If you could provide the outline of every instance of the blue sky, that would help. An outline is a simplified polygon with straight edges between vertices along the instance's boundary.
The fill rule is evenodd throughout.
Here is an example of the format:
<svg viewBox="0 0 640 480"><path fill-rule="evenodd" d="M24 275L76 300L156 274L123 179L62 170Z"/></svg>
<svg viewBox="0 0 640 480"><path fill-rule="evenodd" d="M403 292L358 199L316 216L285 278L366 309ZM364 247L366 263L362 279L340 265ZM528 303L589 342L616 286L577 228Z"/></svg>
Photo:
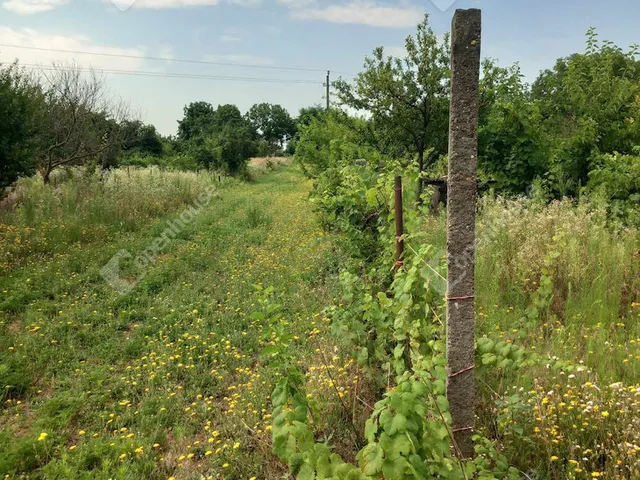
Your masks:
<svg viewBox="0 0 640 480"><path fill-rule="evenodd" d="M52 61L71 62L100 69L140 72L172 73L311 81L316 83L266 83L106 74L106 81L111 92L127 100L143 120L155 124L163 134L174 134L184 105L192 101L204 100L214 104L235 103L244 111L257 102L281 103L294 115L300 107L323 102L324 70L354 74L360 70L364 57L377 46L384 46L397 55L402 53L405 36L413 33L424 12L429 13L434 30L439 34L448 31L455 8L481 8L483 12L483 56L497 58L502 65L519 62L527 79L531 82L541 69L552 66L556 58L584 49L584 34L589 26L596 26L601 39L609 39L624 47L640 42L640 3L636 0L526 0L141 0L0 0L0 44L123 55L202 60L253 67L190 64L108 56L84 55L0 46L0 62L9 62L17 58L27 65L50 65ZM319 71L280 70L266 67L314 68Z"/></svg>

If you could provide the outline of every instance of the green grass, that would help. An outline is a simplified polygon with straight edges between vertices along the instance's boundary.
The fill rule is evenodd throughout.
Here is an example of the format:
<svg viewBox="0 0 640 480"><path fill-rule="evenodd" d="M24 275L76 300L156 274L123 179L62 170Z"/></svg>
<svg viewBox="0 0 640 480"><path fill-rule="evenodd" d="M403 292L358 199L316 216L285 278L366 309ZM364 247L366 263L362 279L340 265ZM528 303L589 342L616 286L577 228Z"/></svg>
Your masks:
<svg viewBox="0 0 640 480"><path fill-rule="evenodd" d="M350 262L318 225L307 198L310 186L293 166L260 173L252 184L200 174L143 170L121 171L103 182L97 176L76 176L54 188L24 180L16 192L18 209L0 214L0 402L0 474L15 478L276 479L286 477L288 469L271 454L271 392L280 375L263 349L284 343L305 374L307 395L314 406L313 427L318 441L327 440L346 461L354 462L370 407L381 397L350 357L354 346L338 349L322 311L340 296L337 273ZM549 362L580 366L571 377L561 369L534 366L513 370L478 365L480 431L497 443L513 464L534 478L562 478L568 470L579 479L606 468L600 465L601 451L626 465L632 461L608 448L613 429L621 440L637 444L635 400L629 400L640 386L640 273L638 231L611 229L602 218L568 202L542 206L512 202L488 202L480 214L477 272L477 335L517 345ZM207 188L213 186L218 193L165 246L145 271L134 262ZM121 296L101 277L101 268L123 248L132 254L120 264L123 279L138 282L131 291ZM424 218L422 239L444 253L444 216ZM551 458L577 457L582 473Z"/></svg>
<svg viewBox="0 0 640 480"><path fill-rule="evenodd" d="M322 324L319 312L332 301L338 264L327 237L322 235L306 201L309 186L292 167L259 176L255 183L228 185L178 234L131 292L120 296L100 277L100 269L117 251L142 252L166 227L166 219L174 219L189 202L179 198L166 207L170 215L141 215L135 227L116 230L114 223L97 217L85 227L106 225L104 234L63 241L52 250L22 251L17 265L8 265L0 283L0 473L11 478L23 475L33 478L177 478L278 478L286 470L271 454L269 398L278 373L264 367L259 354L272 339L272 326L253 313L270 304L283 305L278 321L296 336L292 346L303 354L314 351L307 345L309 332ZM83 214L66 209L61 214L71 225ZM24 228L29 219L12 217L16 228ZM273 294L265 293L261 287L273 286Z"/></svg>

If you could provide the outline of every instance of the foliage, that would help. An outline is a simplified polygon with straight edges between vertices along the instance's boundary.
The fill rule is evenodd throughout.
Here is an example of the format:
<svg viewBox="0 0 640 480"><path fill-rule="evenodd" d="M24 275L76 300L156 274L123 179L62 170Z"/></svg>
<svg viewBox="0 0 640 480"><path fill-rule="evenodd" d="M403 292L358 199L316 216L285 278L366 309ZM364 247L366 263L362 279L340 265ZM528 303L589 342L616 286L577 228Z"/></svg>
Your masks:
<svg viewBox="0 0 640 480"><path fill-rule="evenodd" d="M124 140L120 123L129 117L128 106L122 102L109 99L103 80L92 71L83 72L82 68L75 65L54 65L53 71L45 76L44 82L46 91L41 113L42 126L39 132L40 151L38 153L38 167L45 183L49 181L52 171L60 167L96 162L105 169L114 166Z"/></svg>
<svg viewBox="0 0 640 480"><path fill-rule="evenodd" d="M164 152L164 147L161 136L158 133L153 125L146 125L138 120L135 121L123 121L120 126L123 130L123 136L125 140L123 147L123 152L127 155L135 154L138 155L162 156Z"/></svg>
<svg viewBox="0 0 640 480"><path fill-rule="evenodd" d="M376 387L388 397L375 406L365 432L367 443L359 452L356 473L377 478L502 478L521 478L517 467L531 478L583 478L584 473L600 475L636 471L629 454L613 454L619 467L605 459L598 465L592 452L603 452L602 442L587 452L591 461L580 461L578 471L560 461L574 442L585 449L578 432L553 430L551 414L548 421L562 451L547 433L535 434L537 412L523 393L557 375L574 375L586 371L604 381L626 380L631 387L638 380L636 343L640 330L627 324L635 317L640 293L637 231L625 229L608 219L608 205L584 198L579 203L568 200L546 203L541 195L529 200L483 199L478 225L477 296L478 311L477 372L481 394L476 450L479 457L460 466L444 434L448 424L448 406L436 398L444 392L443 295L446 288L444 217L427 216L425 210L410 208L414 197L405 197L405 238L404 268L392 274L394 240L392 198L393 176L400 171L405 179L414 179L418 171L399 168L399 164L381 156L367 143L356 120L334 114L302 128L296 157L314 180L312 199L326 227L341 233L340 244L351 257L340 274L343 295L327 312L333 331ZM536 103L529 103L517 69L505 70L485 63L482 111L485 141L501 158L500 169L524 174L519 178L510 178L484 164L497 189L514 194L530 188L544 172L545 135L526 123L533 117L539 126L542 120ZM285 408L273 431L285 436L277 444L291 447L278 452L299 475L320 475L320 465L342 464L315 441L316 407L307 404L308 420L302 420L303 403L298 403L296 415ZM612 188L614 179L633 169L636 158L613 157L601 160L594 190ZM423 374L435 397L410 397ZM633 174L620 183L620 199L635 189ZM593 436L614 435L605 422L594 423ZM588 420L583 416L563 423L563 430ZM522 458L521 451L537 448L531 458ZM406 428L396 440L394 422ZM332 466L330 478L342 478ZM305 383L297 383L296 390L304 393ZM560 388L545 383L545 392ZM637 416L627 416L626 422L637 422ZM403 399L392 404L396 393ZM634 435L624 434L633 443Z"/></svg>
<svg viewBox="0 0 640 480"><path fill-rule="evenodd" d="M307 186L301 174L280 168L246 184L227 177L220 183L207 173L152 172L130 168L110 172L103 196L96 177L80 191L80 179L46 186L35 179L22 179L17 189L25 191L15 212L3 212L2 223L55 252L51 255L30 254L26 246L12 266L0 264L0 472L12 478L145 479L191 478L280 479L285 470L271 452L271 392L281 378L263 364L260 353L271 341L272 321L287 335L292 357L301 360L313 353L307 344L312 331L328 329L318 314L335 292L332 262L337 262L328 237L324 238L306 201ZM139 282L130 294L119 296L99 274L100 268L116 253L126 248L134 257L145 251L209 185L221 191L160 253L143 279L135 266L123 260L122 271L138 277ZM244 222L256 205L273 222ZM37 203L33 223L26 223L22 206L30 199ZM13 238L0 237L2 251L17 245ZM39 205L56 205L46 226L48 211L39 212ZM275 286L270 295L252 285L261 283ZM258 309L267 313L270 321L253 314ZM262 306L260 299L268 296L273 307ZM79 189L80 205L74 207Z"/></svg>
<svg viewBox="0 0 640 480"><path fill-rule="evenodd" d="M247 119L243 117L235 105L221 105L214 110L212 106L204 102L196 102L185 107L185 115L183 120L179 122L179 137L178 150L188 154L200 168L223 170L232 174L240 173L245 170L247 162L257 151L257 145L253 129Z"/></svg>
<svg viewBox="0 0 640 480"><path fill-rule="evenodd" d="M38 109L42 98L42 92L40 86L36 83L24 72L20 70L16 64L5 66L0 65L0 109L3 113L3 119L0 123L0 198L4 188L12 184L18 177L32 174L35 170L35 155L37 148L35 137L37 131L39 115Z"/></svg>
<svg viewBox="0 0 640 480"><path fill-rule="evenodd" d="M503 68L497 66L493 61L485 60L483 64L483 73L480 83L480 123L478 143L479 151L478 165L480 178L487 180L495 191L505 194L520 194L526 192L537 178L543 177L548 170L549 151L545 144L547 140L542 131L542 118L537 105L529 100L526 87L523 83L519 67Z"/></svg>
<svg viewBox="0 0 640 480"><path fill-rule="evenodd" d="M291 139L295 134L296 126L295 122L286 110L282 106L275 104L261 103L253 105L246 115L247 118L253 129L271 146L273 153L281 150L285 143Z"/></svg>
<svg viewBox="0 0 640 480"><path fill-rule="evenodd" d="M558 193L573 195L589 181L589 172L596 167L599 155L609 153L632 154L634 146L640 144L639 97L640 62L636 60L637 46L626 52L609 41L599 43L594 29L590 29L587 35L587 49L585 53L558 60L553 69L544 71L532 86L532 97L539 102L546 130L553 139L553 152L550 176Z"/></svg>
<svg viewBox="0 0 640 480"><path fill-rule="evenodd" d="M403 59L384 56L384 48L380 47L373 51L373 56L365 58L364 71L358 74L353 85L341 80L334 83L341 104L360 111L367 111L371 116L372 129L375 133L375 145L385 154L398 158L408 158L410 164L417 154L418 169L421 173L440 156L447 152L448 111L449 105L449 57L448 34L441 42L429 25L427 14L424 21L420 23L415 37L408 36L405 44L407 56ZM420 196L423 184L420 180L418 190Z"/></svg>
<svg viewBox="0 0 640 480"><path fill-rule="evenodd" d="M184 107L184 114L183 119L178 121L178 138L185 141L205 135L211 129L215 123L215 112L212 105L206 102L200 101L191 103Z"/></svg>
<svg viewBox="0 0 640 480"><path fill-rule="evenodd" d="M596 161L597 166L589 172L589 181L586 187L588 193L593 196L599 196L604 202L609 214L612 218L621 219L631 225L640 226L640 158L638 150L634 155L609 154L603 155Z"/></svg>

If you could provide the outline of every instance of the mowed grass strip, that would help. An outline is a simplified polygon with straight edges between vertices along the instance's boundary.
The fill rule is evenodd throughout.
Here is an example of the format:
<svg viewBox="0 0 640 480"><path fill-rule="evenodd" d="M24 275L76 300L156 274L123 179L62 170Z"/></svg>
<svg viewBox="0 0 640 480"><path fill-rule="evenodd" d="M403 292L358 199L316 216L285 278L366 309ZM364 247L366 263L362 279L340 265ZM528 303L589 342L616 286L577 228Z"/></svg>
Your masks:
<svg viewBox="0 0 640 480"><path fill-rule="evenodd" d="M259 354L272 339L272 326L259 315L254 315L270 297L283 307L278 321L294 335L301 357L311 351L306 337L322 325L319 312L332 301L337 262L330 243L315 222L307 200L309 186L292 166L261 175L255 183L234 185L222 190L163 250L131 293L119 295L100 277L100 269L118 250L125 249L135 256L151 244L180 212L149 222L136 231L114 236L111 242L78 243L44 262L29 261L5 274L0 281L0 473L8 478L109 478L154 479L223 478L228 479L279 478L285 470L271 454L269 398L278 374L264 366Z"/></svg>

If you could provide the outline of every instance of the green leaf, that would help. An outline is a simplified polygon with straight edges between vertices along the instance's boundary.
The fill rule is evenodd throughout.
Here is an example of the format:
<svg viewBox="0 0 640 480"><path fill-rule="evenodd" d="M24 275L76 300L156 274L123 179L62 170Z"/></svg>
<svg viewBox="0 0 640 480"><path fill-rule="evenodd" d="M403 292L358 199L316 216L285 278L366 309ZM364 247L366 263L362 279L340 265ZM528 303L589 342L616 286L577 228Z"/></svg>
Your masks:
<svg viewBox="0 0 640 480"><path fill-rule="evenodd" d="M406 473L409 467L407 460L403 457L399 457L394 460L385 460L383 466L383 474L386 480L403 480Z"/></svg>
<svg viewBox="0 0 640 480"><path fill-rule="evenodd" d="M401 413L397 413L393 418L391 422L390 426L387 432L390 435L394 435L398 433L404 433L407 429L407 420L406 416Z"/></svg>
<svg viewBox="0 0 640 480"><path fill-rule="evenodd" d="M482 364L485 365L489 365L494 363L498 360L497 359L496 355L492 353L489 353L482 355Z"/></svg>
<svg viewBox="0 0 640 480"><path fill-rule="evenodd" d="M394 358L398 359L402 358L403 354L404 354L405 346L402 344L398 344L394 349Z"/></svg>
<svg viewBox="0 0 640 480"><path fill-rule="evenodd" d="M365 437L369 443L373 443L375 440L375 434L376 436L378 430L378 426L376 422L370 418L366 421L365 426Z"/></svg>
<svg viewBox="0 0 640 480"><path fill-rule="evenodd" d="M265 356L269 356L274 355L280 352L280 348L275 346L269 346L262 350L261 355Z"/></svg>
<svg viewBox="0 0 640 480"><path fill-rule="evenodd" d="M314 480L316 477L315 472L312 466L307 463L305 463L300 470L300 471L296 478L298 480Z"/></svg>
<svg viewBox="0 0 640 480"><path fill-rule="evenodd" d="M374 475L380 472L382 468L384 451L377 443L371 443L362 450L359 455L364 475Z"/></svg>
<svg viewBox="0 0 640 480"><path fill-rule="evenodd" d="M376 188L372 188L367 190L365 194L367 203L369 206L374 207L378 205L377 194L377 190Z"/></svg>

